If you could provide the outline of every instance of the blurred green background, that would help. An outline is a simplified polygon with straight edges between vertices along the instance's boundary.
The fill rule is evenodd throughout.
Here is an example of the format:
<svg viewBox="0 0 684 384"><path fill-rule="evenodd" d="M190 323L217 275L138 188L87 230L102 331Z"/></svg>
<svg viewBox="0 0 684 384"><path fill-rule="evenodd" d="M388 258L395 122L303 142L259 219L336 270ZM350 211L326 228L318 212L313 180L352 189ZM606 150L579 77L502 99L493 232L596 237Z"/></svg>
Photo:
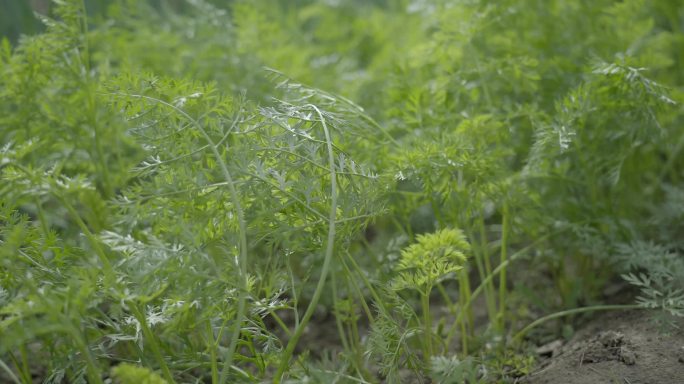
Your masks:
<svg viewBox="0 0 684 384"><path fill-rule="evenodd" d="M50 16L51 0L0 0L0 35L9 38L11 42L15 43L22 34L30 35L38 33L44 30L42 23L33 15L37 13ZM86 6L91 16L103 15L108 6L119 1L117 0L85 0ZM189 3L184 0L153 0L147 2L159 9L164 8L168 8L178 11L182 11ZM216 4L229 4L230 1L222 0L212 1Z"/></svg>
<svg viewBox="0 0 684 384"><path fill-rule="evenodd" d="M43 29L41 24L34 15L34 10L43 13L47 13L49 6L49 1L45 0L0 0L0 34L8 38L14 43L21 34L35 34Z"/></svg>

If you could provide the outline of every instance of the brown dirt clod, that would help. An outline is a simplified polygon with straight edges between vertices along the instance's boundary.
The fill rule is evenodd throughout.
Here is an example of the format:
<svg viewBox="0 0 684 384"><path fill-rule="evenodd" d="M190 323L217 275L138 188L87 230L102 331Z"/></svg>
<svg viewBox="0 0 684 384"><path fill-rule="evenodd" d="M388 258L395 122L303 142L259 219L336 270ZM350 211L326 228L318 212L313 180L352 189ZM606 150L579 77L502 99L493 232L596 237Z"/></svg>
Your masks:
<svg viewBox="0 0 684 384"><path fill-rule="evenodd" d="M525 378L520 382L530 384L548 384L552 383L573 384L601 384L605 383L636 384L684 384L684 318L669 319L669 323L665 324L656 322L651 311L627 311L603 314L588 324L557 352L549 358L541 360L538 370Z"/></svg>

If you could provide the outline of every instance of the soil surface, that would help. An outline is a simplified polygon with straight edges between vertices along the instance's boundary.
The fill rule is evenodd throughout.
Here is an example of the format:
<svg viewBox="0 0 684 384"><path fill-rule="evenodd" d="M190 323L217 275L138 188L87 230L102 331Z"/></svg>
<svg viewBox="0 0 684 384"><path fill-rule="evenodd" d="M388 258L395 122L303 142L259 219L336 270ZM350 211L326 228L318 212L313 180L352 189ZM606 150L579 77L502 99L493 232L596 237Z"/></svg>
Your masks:
<svg viewBox="0 0 684 384"><path fill-rule="evenodd" d="M684 318L663 317L657 318L652 311L632 311L608 313L596 318L575 335L567 344L558 341L539 348L537 352L541 355L545 355L536 371L519 382L529 384L601 384L605 383L636 384L684 384Z"/></svg>

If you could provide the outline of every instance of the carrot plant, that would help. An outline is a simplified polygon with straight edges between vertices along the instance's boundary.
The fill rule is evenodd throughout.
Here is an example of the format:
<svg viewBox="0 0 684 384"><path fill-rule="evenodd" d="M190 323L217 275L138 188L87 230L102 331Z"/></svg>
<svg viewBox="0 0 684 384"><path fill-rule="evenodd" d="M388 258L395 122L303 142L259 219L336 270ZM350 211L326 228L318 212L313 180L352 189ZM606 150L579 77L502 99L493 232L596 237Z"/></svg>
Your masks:
<svg viewBox="0 0 684 384"><path fill-rule="evenodd" d="M3 17L0 50L0 381L61 383L310 382L513 382L530 371L534 358L528 346L564 334L593 311L644 308L684 316L681 224L684 213L682 74L684 44L681 7L675 0L570 2L561 0L387 1L134 1L64 0L37 8L44 32L17 38L16 31L36 33L36 25ZM608 284L633 287L631 304L604 293Z"/></svg>

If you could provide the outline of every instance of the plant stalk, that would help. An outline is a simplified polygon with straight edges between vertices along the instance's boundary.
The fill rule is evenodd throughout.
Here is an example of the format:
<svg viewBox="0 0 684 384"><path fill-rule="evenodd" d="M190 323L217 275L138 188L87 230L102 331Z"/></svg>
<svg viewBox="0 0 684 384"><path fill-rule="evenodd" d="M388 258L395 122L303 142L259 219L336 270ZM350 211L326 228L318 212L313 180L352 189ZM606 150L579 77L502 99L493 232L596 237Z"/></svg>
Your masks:
<svg viewBox="0 0 684 384"><path fill-rule="evenodd" d="M425 339L423 345L424 353L423 360L427 368L429 366L431 358L433 354L432 339L432 320L430 314L430 297L431 287L428 287L424 293L421 293L421 300L423 319L424 335Z"/></svg>
<svg viewBox="0 0 684 384"><path fill-rule="evenodd" d="M519 342L525 335L529 331L539 325L551 320L562 317L587 312L606 310L621 310L642 309L646 309L638 304L627 304L623 305L601 305L586 307L576 308L558 312L545 316L534 321L518 332L513 338L513 342Z"/></svg>
<svg viewBox="0 0 684 384"><path fill-rule="evenodd" d="M499 311L497 315L498 323L499 334L504 335L505 329L505 314L506 304L507 282L507 268L504 266L499 273ZM507 262L507 247L510 229L509 226L509 208L508 203L504 201L503 205L502 220L502 232L500 254L500 266Z"/></svg>
<svg viewBox="0 0 684 384"><path fill-rule="evenodd" d="M274 377L274 384L280 383L284 374L287 369L294 350L305 328L312 316L323 292L328 272L333 258L336 229L337 201L338 197L334 153L331 136L324 118L319 109L315 105L310 105L317 113L323 128L326 140L331 182L331 203L328 221L328 234L323 266L321 272L314 294L306 310L291 339L289 340L280 362L278 369Z"/></svg>

